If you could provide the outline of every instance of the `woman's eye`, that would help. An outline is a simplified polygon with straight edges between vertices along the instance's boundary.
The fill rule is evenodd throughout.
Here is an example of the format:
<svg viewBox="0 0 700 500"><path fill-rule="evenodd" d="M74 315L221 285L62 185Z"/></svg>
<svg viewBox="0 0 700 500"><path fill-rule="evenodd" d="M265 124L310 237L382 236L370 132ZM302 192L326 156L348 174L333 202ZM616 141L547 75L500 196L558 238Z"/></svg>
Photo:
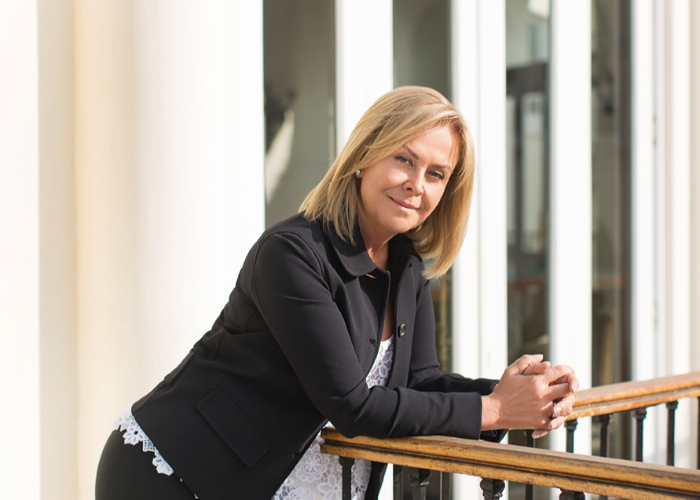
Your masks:
<svg viewBox="0 0 700 500"><path fill-rule="evenodd" d="M395 157L399 162L405 165L410 166L412 165L411 159L407 157L402 155L399 155Z"/></svg>
<svg viewBox="0 0 700 500"><path fill-rule="evenodd" d="M445 174L442 172L438 170L432 170L434 171L429 171L429 175L435 179L438 180L444 180L445 178Z"/></svg>

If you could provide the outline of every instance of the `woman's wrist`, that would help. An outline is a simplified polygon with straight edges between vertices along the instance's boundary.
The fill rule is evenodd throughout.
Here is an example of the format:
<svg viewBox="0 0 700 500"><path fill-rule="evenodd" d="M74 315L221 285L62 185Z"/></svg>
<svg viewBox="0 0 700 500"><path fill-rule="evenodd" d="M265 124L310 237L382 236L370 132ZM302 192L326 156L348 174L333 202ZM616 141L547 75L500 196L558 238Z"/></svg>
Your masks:
<svg viewBox="0 0 700 500"><path fill-rule="evenodd" d="M502 425L499 425L500 405L500 401L492 394L488 395L482 397L482 415L481 430L483 431L496 430L502 428Z"/></svg>

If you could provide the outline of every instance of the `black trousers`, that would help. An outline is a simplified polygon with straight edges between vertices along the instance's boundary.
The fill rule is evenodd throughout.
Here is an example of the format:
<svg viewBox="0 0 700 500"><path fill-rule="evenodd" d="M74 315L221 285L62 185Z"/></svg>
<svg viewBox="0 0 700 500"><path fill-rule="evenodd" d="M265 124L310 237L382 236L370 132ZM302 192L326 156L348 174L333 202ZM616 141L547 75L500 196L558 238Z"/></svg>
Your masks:
<svg viewBox="0 0 700 500"><path fill-rule="evenodd" d="M121 432L113 431L104 447L98 467L95 494L96 500L192 500L196 498L194 494L180 479L175 473L169 476L158 473L152 462L154 454L150 452L144 452L141 443L135 445L125 444Z"/></svg>

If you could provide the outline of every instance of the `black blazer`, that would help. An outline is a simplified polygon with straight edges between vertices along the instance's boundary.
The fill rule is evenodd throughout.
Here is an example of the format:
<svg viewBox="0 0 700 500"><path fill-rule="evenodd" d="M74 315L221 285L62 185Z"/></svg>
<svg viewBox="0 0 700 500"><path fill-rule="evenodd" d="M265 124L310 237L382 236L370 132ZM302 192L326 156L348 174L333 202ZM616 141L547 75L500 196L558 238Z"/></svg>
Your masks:
<svg viewBox="0 0 700 500"><path fill-rule="evenodd" d="M390 242L390 270L378 269L368 255L357 230L358 246L349 245L320 223L310 223L299 214L267 230L249 252L229 300L218 319L177 368L132 408L133 416L180 478L203 500L236 499L270 499L328 419L342 434L380 437L437 434L469 438L480 438L481 396L490 392L496 381L474 380L440 372L435 350L433 309L428 282L420 275L424 267L410 240L400 234ZM386 386L368 389L365 380L378 351L390 287L394 287L396 336L393 366ZM367 498L376 496L384 468L377 464L374 468Z"/></svg>

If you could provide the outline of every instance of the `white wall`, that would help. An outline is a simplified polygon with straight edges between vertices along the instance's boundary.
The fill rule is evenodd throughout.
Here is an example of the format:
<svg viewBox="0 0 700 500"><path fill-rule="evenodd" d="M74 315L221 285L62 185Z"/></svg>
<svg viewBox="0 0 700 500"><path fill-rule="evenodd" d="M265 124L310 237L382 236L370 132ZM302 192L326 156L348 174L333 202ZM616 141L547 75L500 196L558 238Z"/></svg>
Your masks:
<svg viewBox="0 0 700 500"><path fill-rule="evenodd" d="M0 479L5 497L38 500L40 492L39 471L40 457L40 316L39 312L40 282L39 137L38 107L39 67L37 39L37 7L35 3L4 0L0 2L0 129L0 341L5 355L0 366L0 399L3 403L3 410L0 414L0 427L4 432L0 456Z"/></svg>
<svg viewBox="0 0 700 500"><path fill-rule="evenodd" d="M210 327L226 302L247 251L263 229L264 213L262 41L262 1L235 3L222 0L204 3L187 0L146 2L113 0L100 2L76 1L76 151L79 327L80 433L79 445L80 498L91 498L98 457L117 416L157 383Z"/></svg>

